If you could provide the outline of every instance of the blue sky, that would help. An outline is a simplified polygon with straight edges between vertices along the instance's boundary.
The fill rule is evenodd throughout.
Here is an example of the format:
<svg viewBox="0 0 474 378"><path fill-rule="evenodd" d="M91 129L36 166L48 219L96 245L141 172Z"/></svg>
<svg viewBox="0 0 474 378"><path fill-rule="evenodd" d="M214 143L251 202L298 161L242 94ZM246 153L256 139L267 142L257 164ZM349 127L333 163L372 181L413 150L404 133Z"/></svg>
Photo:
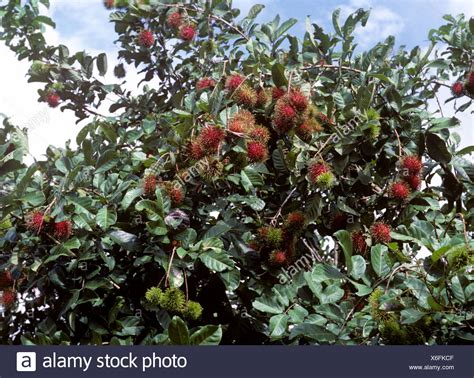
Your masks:
<svg viewBox="0 0 474 378"><path fill-rule="evenodd" d="M442 15L465 13L468 18L474 14L473 0L291 0L233 0L234 7L242 9L242 14L246 15L251 6L257 2L267 6L258 19L264 21L272 19L278 12L283 20L292 17L300 21L289 32L302 36L305 29L305 18L309 15L313 23L319 24L327 31L332 31L331 13L334 9L341 8L341 20L358 8L371 9L371 15L366 27L355 30L359 45L363 48L367 48L391 35L395 36L397 46L403 44L409 49L417 45L423 48L428 47L427 35L429 30L443 24ZM50 143L61 147L68 138L73 140L83 124L76 125L73 113L63 113L56 109L50 109L43 103L38 103L36 91L39 87L26 82L25 75L28 69L27 63L18 63L13 55L4 45L0 44L0 81L3 85L0 89L0 112L9 114L18 125L30 127L30 149L33 155L38 158ZM46 37L52 44L63 43L73 51L86 50L93 54L104 51L108 53L110 68L115 64L115 50L113 42L116 37L112 25L108 21L109 12L103 6L101 0L51 0L51 7L49 14L57 23L57 30L48 29ZM472 116L468 114L458 115L462 125L458 130L462 138L462 146L474 144L474 137ZM443 109L446 116L453 115L452 104L447 104ZM130 72L127 78L131 87L139 80ZM449 91L441 92L441 100L449 97ZM115 80L110 73L106 80Z"/></svg>

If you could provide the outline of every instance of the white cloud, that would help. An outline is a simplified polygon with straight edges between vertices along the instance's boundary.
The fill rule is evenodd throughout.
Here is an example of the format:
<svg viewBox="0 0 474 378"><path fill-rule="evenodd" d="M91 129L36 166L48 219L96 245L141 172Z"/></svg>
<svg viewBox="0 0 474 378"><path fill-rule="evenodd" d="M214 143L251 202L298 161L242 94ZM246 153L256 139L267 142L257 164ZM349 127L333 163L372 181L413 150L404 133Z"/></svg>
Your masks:
<svg viewBox="0 0 474 378"><path fill-rule="evenodd" d="M471 17L474 13L474 6L472 0L447 0L445 1L446 7L446 13L449 14L456 15L461 13L465 14L467 18Z"/></svg>
<svg viewBox="0 0 474 378"><path fill-rule="evenodd" d="M363 48L371 47L375 43L383 40L390 35L397 35L403 30L405 25L402 17L386 6L375 4L370 0L352 0L346 5L337 6L341 9L341 20L343 20L350 14L361 8L367 9L371 7L370 17L365 27L358 26L353 34L355 34L357 43Z"/></svg>

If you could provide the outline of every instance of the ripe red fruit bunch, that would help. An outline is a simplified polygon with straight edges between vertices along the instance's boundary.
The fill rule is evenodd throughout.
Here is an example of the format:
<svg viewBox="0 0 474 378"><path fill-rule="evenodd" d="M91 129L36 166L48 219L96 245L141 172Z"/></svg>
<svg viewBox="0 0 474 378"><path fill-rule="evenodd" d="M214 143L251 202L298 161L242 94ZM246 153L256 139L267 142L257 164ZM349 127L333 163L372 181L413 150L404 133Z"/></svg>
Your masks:
<svg viewBox="0 0 474 378"><path fill-rule="evenodd" d="M273 251L270 256L269 261L272 265L279 266L280 266L284 265L287 261L287 255L285 251L279 250L275 250L277 251Z"/></svg>
<svg viewBox="0 0 474 378"><path fill-rule="evenodd" d="M330 171L329 167L326 164L322 163L314 163L309 166L309 170L308 171L311 182L314 183L316 182L318 177L322 174Z"/></svg>
<svg viewBox="0 0 474 378"><path fill-rule="evenodd" d="M3 293L0 299L1 303L7 308L12 306L16 301L16 294L14 291L10 290L5 290L7 291L3 291Z"/></svg>
<svg viewBox="0 0 474 378"><path fill-rule="evenodd" d="M304 214L300 211L296 211L289 213L286 218L284 226L284 229L290 233L298 232L303 231L306 222L306 218Z"/></svg>
<svg viewBox="0 0 474 378"><path fill-rule="evenodd" d="M167 18L167 24L170 28L174 28L178 29L182 24L183 23L183 19L181 13L178 11L174 11L176 12L172 12Z"/></svg>
<svg viewBox="0 0 474 378"><path fill-rule="evenodd" d="M245 80L245 77L239 74L233 74L226 78L225 87L229 92L232 92L242 85Z"/></svg>
<svg viewBox="0 0 474 378"><path fill-rule="evenodd" d="M155 175L150 174L145 177L143 181L143 190L145 195L149 197L154 195L155 193L156 188L157 184L157 179Z"/></svg>
<svg viewBox="0 0 474 378"><path fill-rule="evenodd" d="M365 254L367 250L368 246L363 232L361 231L356 231L351 234L351 237L354 251L360 254Z"/></svg>
<svg viewBox="0 0 474 378"><path fill-rule="evenodd" d="M213 125L209 125L204 127L201 131L199 137L200 141L201 141L204 148L208 149L212 152L216 152L220 144L224 139L225 135L224 130L217 126Z"/></svg>
<svg viewBox="0 0 474 378"><path fill-rule="evenodd" d="M55 108L59 105L60 101L60 96L54 91L50 91L46 96L46 101L51 108Z"/></svg>
<svg viewBox="0 0 474 378"><path fill-rule="evenodd" d="M418 190L421 185L421 177L422 169L423 165L421 160L418 156L410 155L411 156L406 156L401 160L402 174L403 179L411 190Z"/></svg>
<svg viewBox="0 0 474 378"><path fill-rule="evenodd" d="M391 237L390 234L391 230L390 226L382 222L379 222L375 223L371 226L370 231L372 237L376 244L377 243L387 243L391 241Z"/></svg>
<svg viewBox="0 0 474 378"><path fill-rule="evenodd" d="M263 162L267 160L268 158L268 150L266 144L260 141L259 141L252 140L247 142L247 155L250 162Z"/></svg>
<svg viewBox="0 0 474 378"><path fill-rule="evenodd" d="M201 91L209 89L213 89L216 85L216 83L214 79L207 77L200 79L197 84L196 87L198 91Z"/></svg>
<svg viewBox="0 0 474 378"><path fill-rule="evenodd" d="M389 191L390 197L399 200L403 201L407 199L410 194L410 189L407 183L403 181L398 181L400 182L396 182L391 185ZM414 176L409 176L412 177Z"/></svg>
<svg viewBox="0 0 474 378"><path fill-rule="evenodd" d="M56 238L59 239L68 239L72 233L72 224L69 220L65 220L65 221L56 222L53 227L54 231L53 233Z"/></svg>
<svg viewBox="0 0 474 378"><path fill-rule="evenodd" d="M188 42L194 39L196 35L196 30L194 26L190 24L186 24L188 25L182 25L179 30L179 36L183 41L187 41Z"/></svg>
<svg viewBox="0 0 474 378"><path fill-rule="evenodd" d="M26 216L26 224L27 228L37 233L40 233L43 228L45 221L44 213L40 211L36 210L31 212Z"/></svg>
<svg viewBox="0 0 474 378"><path fill-rule="evenodd" d="M456 82L452 85L451 90L453 95L457 97L459 97L463 95L464 91L464 86L462 82Z"/></svg>
<svg viewBox="0 0 474 378"><path fill-rule="evenodd" d="M155 39L153 33L149 30L145 29L141 31L138 37L138 41L139 45L146 48L151 48L149 47L153 46Z"/></svg>

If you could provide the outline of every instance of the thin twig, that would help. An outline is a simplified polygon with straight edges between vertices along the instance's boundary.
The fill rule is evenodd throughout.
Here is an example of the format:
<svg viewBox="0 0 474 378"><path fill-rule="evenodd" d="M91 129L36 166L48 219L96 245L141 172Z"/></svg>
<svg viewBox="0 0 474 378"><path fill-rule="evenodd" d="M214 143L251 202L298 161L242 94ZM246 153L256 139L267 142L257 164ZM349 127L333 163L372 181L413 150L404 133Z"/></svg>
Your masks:
<svg viewBox="0 0 474 378"><path fill-rule="evenodd" d="M165 282L165 287L169 286L169 277L172 265L172 264L176 250L176 247L173 247L173 248L169 263L167 270Z"/></svg>
<svg viewBox="0 0 474 378"><path fill-rule="evenodd" d="M275 226L277 219L281 214L283 208L288 201L291 197L294 192L296 191L296 187L294 187L290 193L288 195L283 202L275 215L270 222L272 226Z"/></svg>

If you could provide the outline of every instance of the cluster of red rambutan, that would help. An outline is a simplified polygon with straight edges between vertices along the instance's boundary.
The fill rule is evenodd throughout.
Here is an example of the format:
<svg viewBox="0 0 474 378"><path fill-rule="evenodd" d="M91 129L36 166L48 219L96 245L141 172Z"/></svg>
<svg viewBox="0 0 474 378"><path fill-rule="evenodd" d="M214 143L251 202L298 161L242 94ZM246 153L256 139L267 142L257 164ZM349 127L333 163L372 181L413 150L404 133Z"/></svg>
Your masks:
<svg viewBox="0 0 474 378"><path fill-rule="evenodd" d="M415 191L419 189L421 185L422 177L422 170L423 164L420 157L414 155L410 155L402 158L400 163L401 169L401 175L402 179L405 184L403 187L400 181L396 187L394 187L395 184L392 185L391 189L392 197L403 200L407 198L411 191Z"/></svg>
<svg viewBox="0 0 474 378"><path fill-rule="evenodd" d="M471 97L474 96L474 71L470 71L466 78L464 82L458 81L453 84L452 83L451 89L453 96L458 97L460 97L466 94L470 95Z"/></svg>
<svg viewBox="0 0 474 378"><path fill-rule="evenodd" d="M255 89L245 82L245 77L240 74L236 73L231 75L227 77L225 84L225 88L228 92L230 98L234 100L236 104L248 108L254 108L259 100L259 97Z"/></svg>
<svg viewBox="0 0 474 378"><path fill-rule="evenodd" d="M207 77L206 77L199 80L196 86L196 88L198 91L202 91L215 88L216 84L216 82L214 79Z"/></svg>
<svg viewBox="0 0 474 378"><path fill-rule="evenodd" d="M3 270L5 271L0 272L0 291L4 292L0 297L0 302L7 308L13 305L16 300L16 294L12 289L14 282L11 272L7 270Z"/></svg>
<svg viewBox="0 0 474 378"><path fill-rule="evenodd" d="M194 160L198 160L206 156L214 154L218 151L220 145L225 137L225 133L223 129L215 125L208 125L201 129L199 136L191 141L188 148L190 156Z"/></svg>
<svg viewBox="0 0 474 378"><path fill-rule="evenodd" d="M197 33L196 27L186 18L182 16L184 15L178 10L172 10L168 15L166 21L167 26L175 31L178 37L182 40L187 42L191 41L196 37Z"/></svg>
<svg viewBox="0 0 474 378"><path fill-rule="evenodd" d="M27 214L25 220L26 226L29 230L33 231L39 235L47 226L51 230L54 236L59 239L65 239L69 238L72 233L72 223L68 220L61 221L50 224L48 219L42 211L34 210Z"/></svg>
<svg viewBox="0 0 474 378"><path fill-rule="evenodd" d="M311 162L308 168L308 177L310 182L315 185L323 189L328 189L335 185L335 177L330 168L326 163L318 161L314 162Z"/></svg>
<svg viewBox="0 0 474 378"><path fill-rule="evenodd" d="M297 136L304 141L309 142L315 132L321 131L322 127L316 118L318 112L314 105L310 104L308 98L298 89L293 89L287 92L281 93L282 88L274 88L273 93L273 99L277 98L272 118L272 122L279 135L294 129Z"/></svg>
<svg viewBox="0 0 474 378"><path fill-rule="evenodd" d="M289 213L285 218L281 226L277 227L266 225L258 229L256 237L249 244L250 247L258 252L262 260L268 262L270 266L278 267L288 264L291 260L293 256L294 247L298 236L304 232L306 221L305 215L299 211L295 211Z"/></svg>
<svg viewBox="0 0 474 378"><path fill-rule="evenodd" d="M165 181L160 184L161 186L167 193L170 198L173 205L181 205L185 198L185 194L182 186L177 182L175 182Z"/></svg>
<svg viewBox="0 0 474 378"><path fill-rule="evenodd" d="M254 115L247 110L241 110L236 113L228 123L228 128L230 132L238 134L246 139L247 155L248 160L253 163L258 162L263 162L267 160L269 154L267 145L270 138L270 131L265 127L260 125L256 125Z"/></svg>

